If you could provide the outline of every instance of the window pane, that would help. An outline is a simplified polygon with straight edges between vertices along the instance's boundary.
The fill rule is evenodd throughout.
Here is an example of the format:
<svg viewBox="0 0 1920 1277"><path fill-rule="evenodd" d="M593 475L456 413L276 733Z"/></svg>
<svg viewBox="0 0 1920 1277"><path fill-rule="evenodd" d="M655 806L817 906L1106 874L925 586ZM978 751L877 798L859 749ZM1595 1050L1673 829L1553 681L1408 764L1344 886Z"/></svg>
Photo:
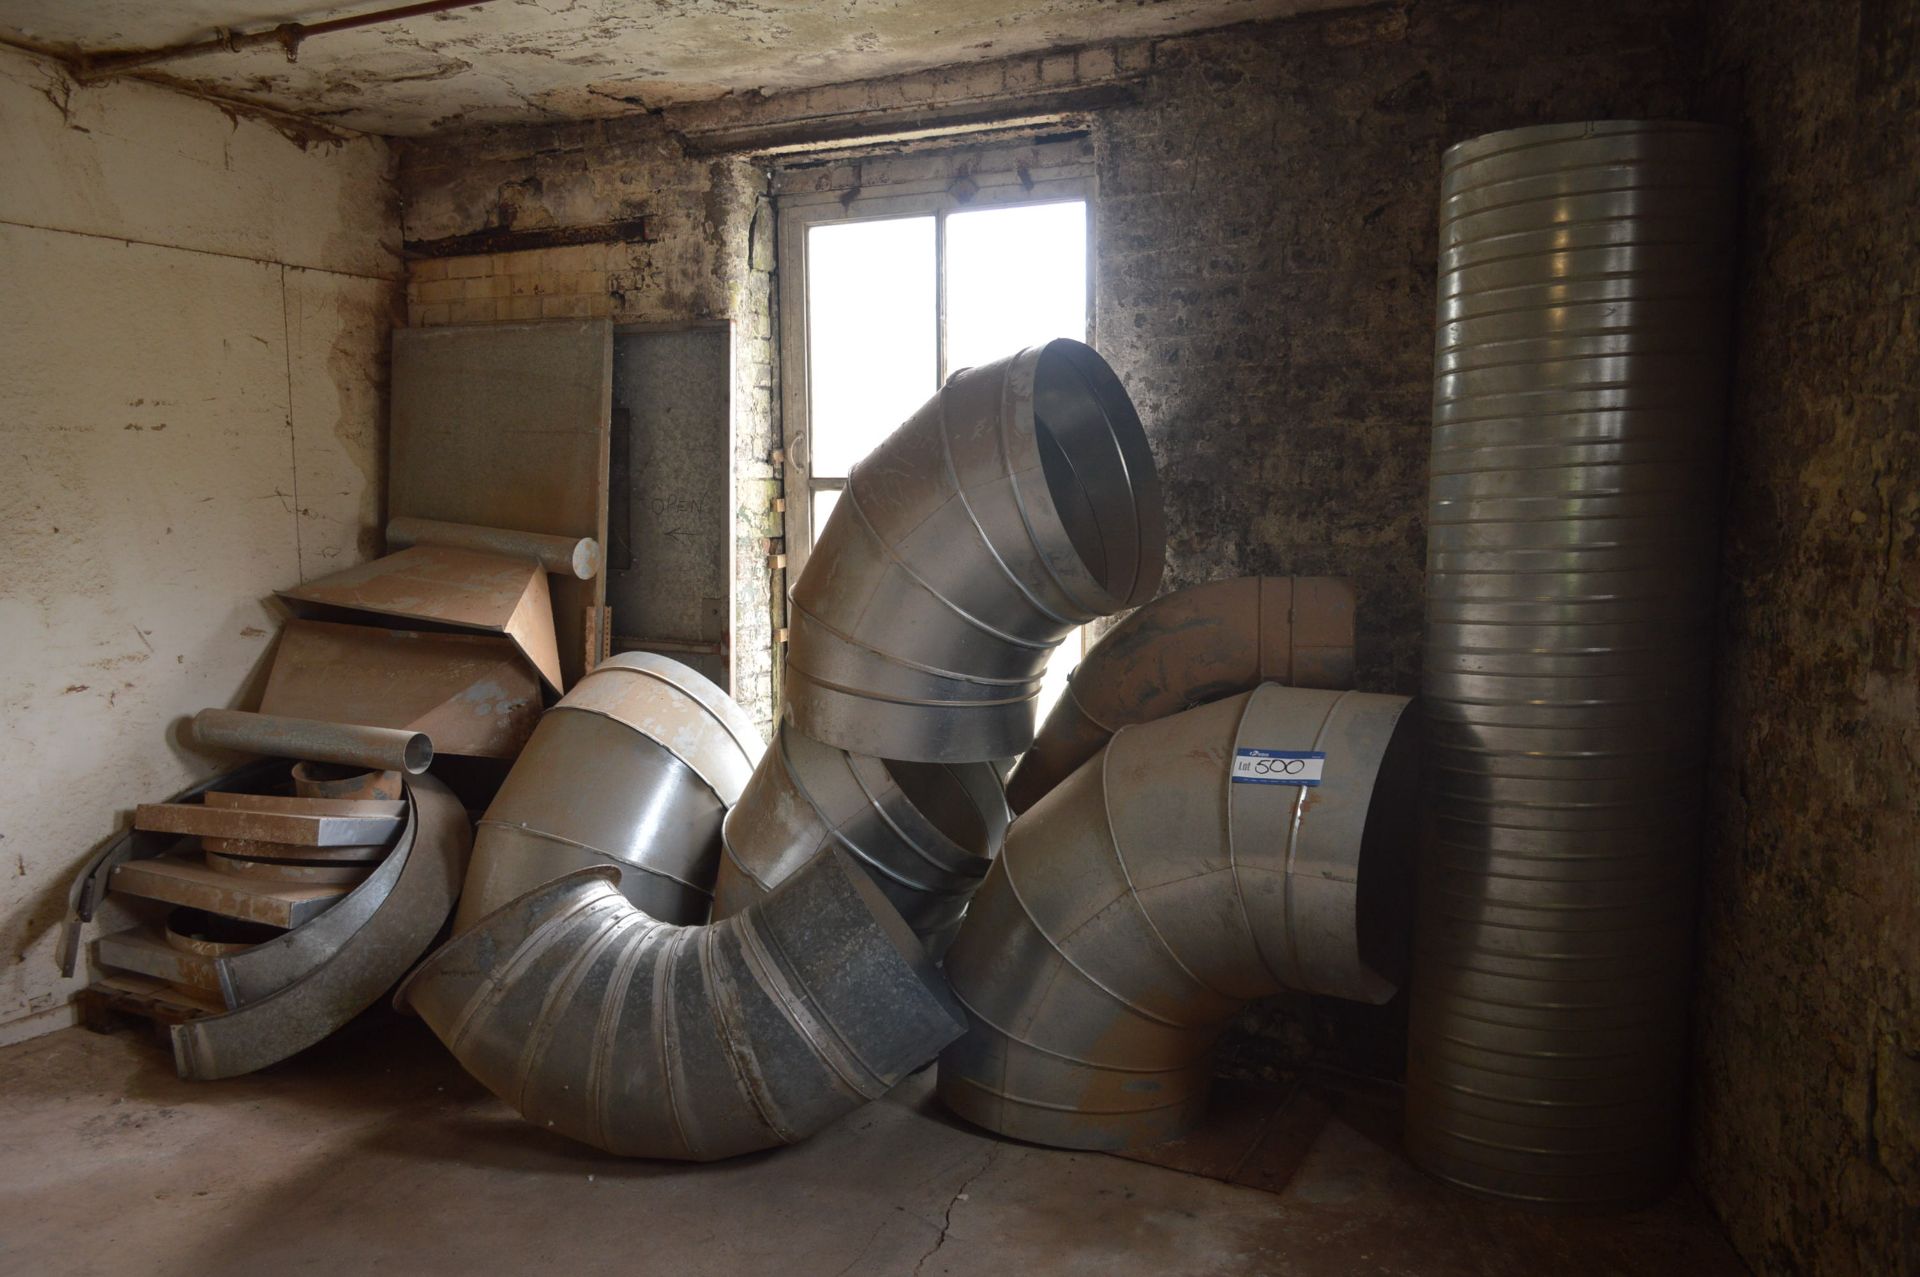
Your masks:
<svg viewBox="0 0 1920 1277"><path fill-rule="evenodd" d="M807 266L808 354L812 474L823 477L841 477L937 389L935 223L931 216L818 225L809 229Z"/></svg>
<svg viewBox="0 0 1920 1277"><path fill-rule="evenodd" d="M980 209L950 214L946 223L947 365L950 372L989 361L1056 337L1086 338L1087 206L1083 200L1058 203Z"/></svg>
<svg viewBox="0 0 1920 1277"><path fill-rule="evenodd" d="M841 494L841 489L823 489L814 491L812 498L813 535L817 539L825 529L826 523Z"/></svg>

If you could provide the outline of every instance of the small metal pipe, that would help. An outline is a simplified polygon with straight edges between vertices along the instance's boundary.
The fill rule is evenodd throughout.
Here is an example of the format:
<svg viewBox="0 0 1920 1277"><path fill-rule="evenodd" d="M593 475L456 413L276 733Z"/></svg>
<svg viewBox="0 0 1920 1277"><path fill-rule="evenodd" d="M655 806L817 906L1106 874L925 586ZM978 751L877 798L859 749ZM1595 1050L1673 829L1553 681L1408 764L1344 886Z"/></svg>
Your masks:
<svg viewBox="0 0 1920 1277"><path fill-rule="evenodd" d="M80 84L93 83L154 65L221 52L235 52L263 45L279 45L293 61L302 42L316 36L480 6L490 0L427 0L423 2L312 23L287 22L259 30L239 32L222 29L215 36L201 40L99 57L80 54L73 76Z"/></svg>
<svg viewBox="0 0 1920 1277"><path fill-rule="evenodd" d="M487 552L536 560L549 572L590 581L601 571L601 549L596 539L544 534L403 516L391 519L385 528L389 552L424 544Z"/></svg>
<svg viewBox="0 0 1920 1277"><path fill-rule="evenodd" d="M191 736L200 745L293 759L344 764L375 770L393 770L415 775L425 772L433 759L433 743L425 733L389 728L369 727L232 710L209 708L198 713L191 722Z"/></svg>

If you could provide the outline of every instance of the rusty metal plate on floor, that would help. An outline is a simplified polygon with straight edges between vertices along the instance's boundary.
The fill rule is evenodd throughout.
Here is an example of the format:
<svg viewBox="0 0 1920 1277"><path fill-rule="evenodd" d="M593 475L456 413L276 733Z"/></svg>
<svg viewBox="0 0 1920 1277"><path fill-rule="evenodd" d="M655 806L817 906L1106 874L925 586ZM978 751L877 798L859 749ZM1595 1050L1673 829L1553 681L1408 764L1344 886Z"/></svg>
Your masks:
<svg viewBox="0 0 1920 1277"><path fill-rule="evenodd" d="M485 635L428 633L296 619L284 626L261 704L261 712L418 731L431 737L435 753L511 759L517 756L542 712L541 684L533 668L510 638Z"/></svg>
<svg viewBox="0 0 1920 1277"><path fill-rule="evenodd" d="M385 617L506 635L556 692L564 687L555 635L555 620L546 571L533 560L423 544L278 593L303 618L357 622L372 617Z"/></svg>

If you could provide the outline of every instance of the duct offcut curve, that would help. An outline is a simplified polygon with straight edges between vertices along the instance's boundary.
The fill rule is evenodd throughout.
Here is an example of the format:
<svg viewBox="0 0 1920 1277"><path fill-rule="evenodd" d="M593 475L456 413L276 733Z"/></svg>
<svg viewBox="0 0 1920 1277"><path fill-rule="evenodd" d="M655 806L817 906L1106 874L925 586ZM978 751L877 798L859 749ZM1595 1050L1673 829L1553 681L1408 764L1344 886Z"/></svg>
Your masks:
<svg viewBox="0 0 1920 1277"><path fill-rule="evenodd" d="M615 1154L705 1161L798 1141L885 1092L959 1035L964 1022L922 946L865 874L840 851L817 857L744 912L712 926L679 927L647 917L618 892L612 866L574 871L503 906L435 953L396 995L396 1005L419 1014L472 1075L531 1122Z"/></svg>
<svg viewBox="0 0 1920 1277"><path fill-rule="evenodd" d="M476 830L473 858L455 921L456 934L522 893L575 869L610 864L620 872L621 890L651 916L674 924L706 921L720 852L721 823L728 809L739 799L762 748L756 730L734 702L696 671L668 658L648 653L623 653L601 663L544 715Z"/></svg>
<svg viewBox="0 0 1920 1277"><path fill-rule="evenodd" d="M1253 691L1118 732L1104 750L1016 821L944 964L969 1020L968 1032L940 1058L939 1095L952 1110L973 1123L1008 1136L1066 1148L1117 1149L1162 1142L1190 1130L1204 1107L1213 1042L1248 1000L1289 989L1382 1003L1393 995L1404 958L1406 865L1411 857L1418 789L1417 726L1405 697L1263 685Z"/></svg>
<svg viewBox="0 0 1920 1277"><path fill-rule="evenodd" d="M1123 726L1151 721L1271 681L1302 687L1338 689L1351 686L1354 667L1354 594L1350 580L1327 577L1242 577L1201 584L1153 599L1107 630L1088 651L1006 785L1007 802L1015 813L1024 812L1097 752Z"/></svg>
<svg viewBox="0 0 1920 1277"><path fill-rule="evenodd" d="M809 737L854 753L914 762L975 762L1018 755L1032 742L1035 702L1049 655L1065 636L1089 620L1144 603L1156 593L1163 565L1165 538L1160 489L1142 426L1119 380L1090 346L1063 338L952 376L939 392L854 468L793 593L786 691L796 727Z"/></svg>
<svg viewBox="0 0 1920 1277"><path fill-rule="evenodd" d="M812 740L784 722L723 826L724 851L714 891L714 921L736 914L777 886L828 846L839 846L856 860L938 959L952 939L966 907L1003 843L1009 817L998 776L990 763L936 764L890 761L853 754Z"/></svg>
<svg viewBox="0 0 1920 1277"><path fill-rule="evenodd" d="M1676 122L1611 121L1496 132L1450 149L1443 164L1423 707L1428 719L1434 837L1423 853L1409 1014L1407 1146L1417 1165L1469 1191L1545 1210L1619 1210L1658 1197L1680 1168L1693 907L1705 777L1720 450L1729 344L1737 138L1721 128Z"/></svg>

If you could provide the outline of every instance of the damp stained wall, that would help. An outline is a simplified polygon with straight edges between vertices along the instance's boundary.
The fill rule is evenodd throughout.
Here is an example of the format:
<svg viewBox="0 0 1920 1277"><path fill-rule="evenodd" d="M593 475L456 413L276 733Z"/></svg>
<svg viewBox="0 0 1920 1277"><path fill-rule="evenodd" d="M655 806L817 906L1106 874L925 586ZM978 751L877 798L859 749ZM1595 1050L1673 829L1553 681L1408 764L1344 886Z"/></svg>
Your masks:
<svg viewBox="0 0 1920 1277"><path fill-rule="evenodd" d="M1920 5L1882 0L1833 0L1815 7L1717 0L1712 9L1701 114L1739 127L1745 142L1745 206L1729 436L1717 720L1695 1009L1692 1168L1743 1255L1762 1274L1920 1273L1920 61Z"/></svg>
<svg viewBox="0 0 1920 1277"><path fill-rule="evenodd" d="M69 1023L68 999L82 982L58 979L52 952L70 878L92 850L128 820L131 808L216 770L220 760L182 745L174 722L203 706L250 705L280 620L270 592L359 561L372 549L380 515L386 333L396 288L398 228L386 146L375 138L326 142L146 84L76 89L49 63L0 48L0 451L0 879L0 1042Z"/></svg>

